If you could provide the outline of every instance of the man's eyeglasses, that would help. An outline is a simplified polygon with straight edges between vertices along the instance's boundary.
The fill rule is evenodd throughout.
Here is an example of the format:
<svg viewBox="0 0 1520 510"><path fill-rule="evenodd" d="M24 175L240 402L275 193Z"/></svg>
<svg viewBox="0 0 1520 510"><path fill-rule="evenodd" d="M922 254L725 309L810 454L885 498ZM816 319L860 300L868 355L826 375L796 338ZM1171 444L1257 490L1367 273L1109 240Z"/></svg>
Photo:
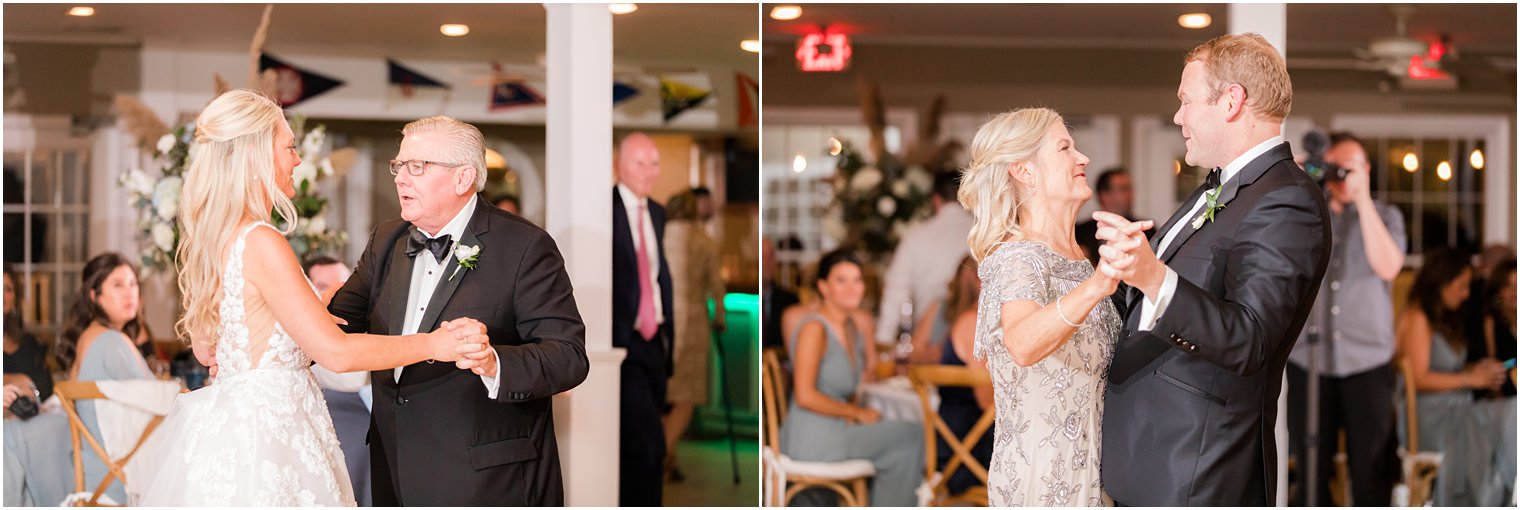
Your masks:
<svg viewBox="0 0 1520 510"><path fill-rule="evenodd" d="M392 176L398 175L404 168L409 175L416 177L422 176L425 172L428 165L432 165L447 168L457 168L465 164L453 164L433 161L421 160L411 160L407 161L395 160L390 160L389 165L389 170Z"/></svg>

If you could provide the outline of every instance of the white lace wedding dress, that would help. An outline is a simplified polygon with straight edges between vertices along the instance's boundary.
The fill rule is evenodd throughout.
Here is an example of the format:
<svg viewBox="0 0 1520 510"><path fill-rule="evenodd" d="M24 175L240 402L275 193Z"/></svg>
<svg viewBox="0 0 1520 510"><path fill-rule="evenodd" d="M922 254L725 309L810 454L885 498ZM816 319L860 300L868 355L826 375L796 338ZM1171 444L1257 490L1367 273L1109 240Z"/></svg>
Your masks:
<svg viewBox="0 0 1520 510"><path fill-rule="evenodd" d="M139 506L356 506L346 466L324 399L310 368L311 360L275 320L263 297L244 281L243 256L247 234L262 223L244 228L231 248L224 273L216 358L220 372L212 385L180 396L164 422L139 454L149 473L128 484Z"/></svg>

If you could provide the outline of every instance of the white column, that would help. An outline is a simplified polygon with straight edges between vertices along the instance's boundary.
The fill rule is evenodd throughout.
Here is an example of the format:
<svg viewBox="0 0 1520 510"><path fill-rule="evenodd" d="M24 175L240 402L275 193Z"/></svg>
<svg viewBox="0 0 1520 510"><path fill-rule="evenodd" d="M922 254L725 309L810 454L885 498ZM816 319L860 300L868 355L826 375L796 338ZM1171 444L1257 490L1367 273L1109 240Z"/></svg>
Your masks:
<svg viewBox="0 0 1520 510"><path fill-rule="evenodd" d="M565 482L567 506L616 506L618 493L619 411L619 376L624 350L611 347L612 187L612 105L608 91L612 88L612 16L605 4L547 4L546 228L559 245L574 285L577 304L586 326L586 345L591 371L586 381L567 395L555 397L555 421Z"/></svg>
<svg viewBox="0 0 1520 510"><path fill-rule="evenodd" d="M1229 5L1228 18L1230 34L1240 34L1250 32L1258 33L1274 46L1285 59L1286 57L1286 5L1281 3L1247 4L1236 3ZM1286 403L1287 387L1287 379L1284 373L1282 389L1278 401L1277 421L1275 429L1277 452L1277 473L1276 506L1287 506L1287 484L1288 434L1286 422L1287 407Z"/></svg>

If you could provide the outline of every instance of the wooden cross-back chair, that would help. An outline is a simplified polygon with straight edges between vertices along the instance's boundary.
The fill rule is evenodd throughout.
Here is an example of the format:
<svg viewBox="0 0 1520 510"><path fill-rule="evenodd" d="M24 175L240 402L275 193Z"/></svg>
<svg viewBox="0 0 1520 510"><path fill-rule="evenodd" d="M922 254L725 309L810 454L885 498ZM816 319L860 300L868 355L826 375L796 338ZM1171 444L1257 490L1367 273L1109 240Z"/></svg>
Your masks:
<svg viewBox="0 0 1520 510"><path fill-rule="evenodd" d="M766 461L778 463L786 476L767 487L766 502L779 506L786 506L799 493L805 490L818 488L830 490L840 496L840 506L870 506L866 482L875 475L874 467L868 460L848 460L836 462L812 462L794 461L779 451L779 434L786 407L785 376L775 350L765 350L763 357L763 368L762 379L765 421L764 425L765 449L764 456Z"/></svg>
<svg viewBox="0 0 1520 510"><path fill-rule="evenodd" d="M108 471L89 498L82 502L82 506L123 506L102 504L98 501L114 480L121 480L124 485L128 482L122 468L138 451L163 420L164 416L153 416L130 451L121 458L113 458L107 453L100 440L92 435L78 413L77 402L84 400L111 400L102 393L95 382L83 381L58 381L54 387L54 391L67 415L69 422L73 466L75 481L73 491L77 493L85 491L85 475L81 445L82 441L102 460Z"/></svg>
<svg viewBox="0 0 1520 510"><path fill-rule="evenodd" d="M986 468L973 454L972 450L995 422L995 408L988 408L965 436L957 436L942 419L932 403L931 390L941 387L963 387L972 389L991 385L990 375L985 371L963 366L945 365L914 366L909 372L909 378L919 398L923 410L926 454L926 483L932 483L930 505L937 506L965 503L988 506L987 484L988 476ZM980 485L972 487L958 495L949 495L950 476L962 467L966 468L980 481ZM953 454L944 467L938 466L938 438L942 438Z"/></svg>
<svg viewBox="0 0 1520 510"><path fill-rule="evenodd" d="M1406 429L1405 455L1403 461L1404 482L1408 488L1409 496L1408 506L1413 507L1423 506L1430 501L1442 460L1438 453L1420 452L1418 438L1418 419L1417 392L1413 379L1413 370L1408 360L1402 356L1397 356L1397 364L1404 378L1404 394Z"/></svg>

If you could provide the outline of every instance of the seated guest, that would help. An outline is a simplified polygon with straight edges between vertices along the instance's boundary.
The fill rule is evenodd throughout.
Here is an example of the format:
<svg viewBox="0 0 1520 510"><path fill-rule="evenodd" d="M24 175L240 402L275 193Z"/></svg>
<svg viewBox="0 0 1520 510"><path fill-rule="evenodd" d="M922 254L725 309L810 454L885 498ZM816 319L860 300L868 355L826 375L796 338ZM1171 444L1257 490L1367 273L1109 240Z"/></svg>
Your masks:
<svg viewBox="0 0 1520 510"><path fill-rule="evenodd" d="M1495 506L1502 503L1503 487L1493 476L1497 462L1495 434L1486 433L1483 421L1475 408L1471 389L1497 389L1507 374L1501 363L1490 358L1464 366L1467 343L1461 334L1462 326L1458 311L1467 298L1473 271L1465 255L1454 251L1437 250L1428 252L1411 288L1408 301L1398 322L1396 332L1400 352L1410 367L1411 379L1404 384L1413 384L1417 391L1418 446L1420 451L1443 452L1443 461L1434 496L1435 506ZM1396 399L1401 407L1404 399Z"/></svg>
<svg viewBox="0 0 1520 510"><path fill-rule="evenodd" d="M973 355L976 329L976 315L981 283L977 273L977 263L973 257L968 256L962 261L956 277L958 288L953 286L946 300L956 304L945 312L954 316L946 321L951 325L948 332L949 348L944 348L939 362L944 365L966 366L982 372L986 371L985 361L976 359ZM974 388L958 387L939 387L940 403L938 413L957 438L964 438L993 404L993 390L990 384ZM968 469L961 467L949 476L948 488L951 495L959 495L971 487L984 484ZM973 447L971 452L984 468L990 467L994 429L990 427ZM943 469L954 455L942 436L937 436L939 444L936 450L938 465Z"/></svg>
<svg viewBox="0 0 1520 510"><path fill-rule="evenodd" d="M1517 301L1516 296L1516 259L1511 257L1496 264L1488 274L1485 299L1482 300L1485 313L1483 319L1483 336L1487 357L1503 362L1516 358L1517 343L1516 328ZM1516 387L1513 381L1506 379L1500 392L1481 396L1493 398L1516 397Z"/></svg>
<svg viewBox="0 0 1520 510"><path fill-rule="evenodd" d="M372 506L370 451L366 440L369 431L370 413L366 400L372 398L368 372L337 373L317 365L312 370L323 393L347 466L356 501L359 506ZM304 271L325 305L346 281L352 272L341 260L327 256L317 256L307 259L303 264Z"/></svg>
<svg viewBox="0 0 1520 510"><path fill-rule="evenodd" d="M127 259L116 253L106 253L94 257L85 264L77 296L58 341L58 359L60 366L67 367L70 380L83 381L154 379L153 374L133 341L141 333L140 296L136 269ZM81 448L84 464L86 488L94 488L105 477L106 467L91 448ZM94 400L83 400L77 406L79 416L94 437L101 437ZM128 502L120 481L114 481L105 494L118 503Z"/></svg>
<svg viewBox="0 0 1520 510"><path fill-rule="evenodd" d="M32 334L23 329L17 290L21 282L9 263L4 265L4 459L4 506L58 506L68 492L72 478L70 463L67 417L63 413L53 412L24 417L14 415L10 409L17 400L28 399L37 404L47 401L53 394L53 379L47 363L46 349Z"/></svg>
<svg viewBox="0 0 1520 510"><path fill-rule="evenodd" d="M848 251L838 250L824 255L819 263L816 280L820 303L816 311L802 318L788 348L794 365L794 395L781 432L781 451L795 460L828 462L855 459L871 460L877 470L871 483L870 503L875 506L916 506L915 491L924 475L924 435L920 424L908 422L882 422L880 412L855 403L858 384L871 380L875 365L874 356L869 355L873 321L859 309L865 292L861 263Z"/></svg>
<svg viewBox="0 0 1520 510"><path fill-rule="evenodd" d="M950 337L951 326L964 310L974 310L980 283L975 270L975 260L968 255L956 263L957 267L948 283L945 297L929 304L912 332L912 352L909 357L909 362L935 364L943 362L945 341Z"/></svg>
<svg viewBox="0 0 1520 510"><path fill-rule="evenodd" d="M22 374L28 378L30 385L34 386L40 401L45 401L53 394L53 382L50 369L47 365L47 349L31 333L24 330L22 323L17 290L20 282L12 266L8 262L4 266L4 350L3 369L5 374Z"/></svg>

